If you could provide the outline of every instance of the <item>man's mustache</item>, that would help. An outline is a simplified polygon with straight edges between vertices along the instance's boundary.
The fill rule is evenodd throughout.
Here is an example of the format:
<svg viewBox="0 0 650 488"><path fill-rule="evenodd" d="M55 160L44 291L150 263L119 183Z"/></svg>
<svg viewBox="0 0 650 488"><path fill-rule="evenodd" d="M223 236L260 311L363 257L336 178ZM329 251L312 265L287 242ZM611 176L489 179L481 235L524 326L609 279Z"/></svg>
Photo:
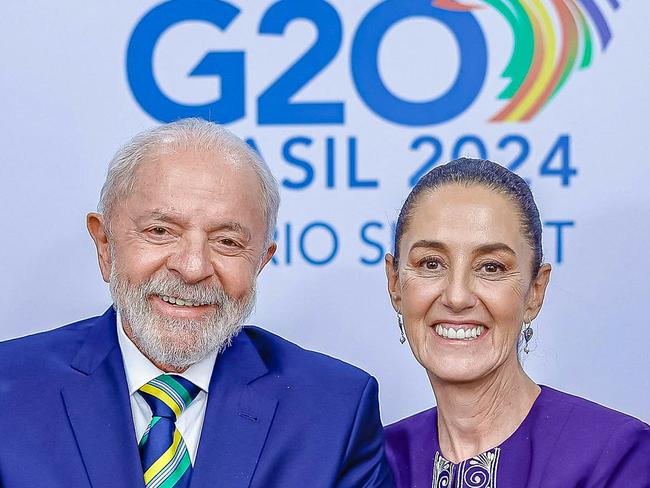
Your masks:
<svg viewBox="0 0 650 488"><path fill-rule="evenodd" d="M224 302L230 298L219 284L188 284L178 278L171 276L154 276L137 287L142 298L146 298L152 295L157 295L183 299L194 302L215 304L218 306L222 306Z"/></svg>

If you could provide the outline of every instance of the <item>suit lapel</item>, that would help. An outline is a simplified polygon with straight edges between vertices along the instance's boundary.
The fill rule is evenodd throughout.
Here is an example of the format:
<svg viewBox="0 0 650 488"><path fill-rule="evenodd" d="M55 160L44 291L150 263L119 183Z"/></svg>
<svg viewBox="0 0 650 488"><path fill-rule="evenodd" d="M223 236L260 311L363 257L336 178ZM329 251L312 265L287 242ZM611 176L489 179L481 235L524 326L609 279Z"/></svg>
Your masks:
<svg viewBox="0 0 650 488"><path fill-rule="evenodd" d="M227 486L231 488L244 488L249 486L274 416L278 401L277 393L262 381L254 381L267 374L268 370L246 331L242 331L235 339L232 345L221 354L217 361L212 375L205 417L191 484L191 488L204 488L217 486Z"/></svg>
<svg viewBox="0 0 650 488"><path fill-rule="evenodd" d="M93 488L121 486L138 487L144 484L133 424L126 378L116 333L115 313L111 308L91 328L86 340L71 365L81 374L64 386L62 393L69 419L90 480Z"/></svg>

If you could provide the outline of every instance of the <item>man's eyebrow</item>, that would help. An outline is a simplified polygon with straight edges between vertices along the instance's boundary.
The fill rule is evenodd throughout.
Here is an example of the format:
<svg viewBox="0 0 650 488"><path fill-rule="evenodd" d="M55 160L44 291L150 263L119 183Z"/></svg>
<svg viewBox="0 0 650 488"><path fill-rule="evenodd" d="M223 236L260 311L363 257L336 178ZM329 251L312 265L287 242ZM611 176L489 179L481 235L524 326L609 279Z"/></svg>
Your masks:
<svg viewBox="0 0 650 488"><path fill-rule="evenodd" d="M250 231L237 222L225 222L218 225L217 224L216 229L221 230L230 230L239 233L243 234L250 238Z"/></svg>
<svg viewBox="0 0 650 488"><path fill-rule="evenodd" d="M185 224L189 221L179 213L172 210L163 210L157 209L150 212L146 217L152 219L164 222L180 224Z"/></svg>
<svg viewBox="0 0 650 488"><path fill-rule="evenodd" d="M164 222L185 226L189 225L191 220L185 217L176 211L156 209L149 213L148 218ZM242 234L249 238L251 237L251 232L239 223L234 221L227 221L225 222L215 223L212 230L228 230Z"/></svg>

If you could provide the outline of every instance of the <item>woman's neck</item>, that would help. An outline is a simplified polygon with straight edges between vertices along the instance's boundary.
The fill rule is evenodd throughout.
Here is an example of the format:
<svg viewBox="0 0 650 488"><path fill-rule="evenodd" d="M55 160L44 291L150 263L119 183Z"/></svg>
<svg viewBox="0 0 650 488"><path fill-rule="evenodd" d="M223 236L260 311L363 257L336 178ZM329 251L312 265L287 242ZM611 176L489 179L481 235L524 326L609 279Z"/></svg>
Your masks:
<svg viewBox="0 0 650 488"><path fill-rule="evenodd" d="M541 390L526 374L515 359L516 365L503 365L491 376L469 383L452 383L443 381L430 375L430 379L436 397L438 409L438 435L442 456L455 463L465 460L500 444L514 433L527 415Z"/></svg>

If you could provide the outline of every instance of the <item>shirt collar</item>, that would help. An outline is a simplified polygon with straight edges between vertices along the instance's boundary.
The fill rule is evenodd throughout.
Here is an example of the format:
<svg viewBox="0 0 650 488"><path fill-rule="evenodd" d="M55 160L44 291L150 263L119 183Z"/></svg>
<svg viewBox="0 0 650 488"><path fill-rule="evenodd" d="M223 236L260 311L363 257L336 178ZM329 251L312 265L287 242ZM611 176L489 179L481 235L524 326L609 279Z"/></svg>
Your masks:
<svg viewBox="0 0 650 488"><path fill-rule="evenodd" d="M164 373L145 356L141 352L125 333L123 328L120 314L118 310L116 319L118 340L121 351L130 395L132 395L148 382L160 375ZM209 385L213 369L216 361L217 351L213 351L200 361L192 365L185 371L179 375L193 383L207 393L209 390Z"/></svg>

